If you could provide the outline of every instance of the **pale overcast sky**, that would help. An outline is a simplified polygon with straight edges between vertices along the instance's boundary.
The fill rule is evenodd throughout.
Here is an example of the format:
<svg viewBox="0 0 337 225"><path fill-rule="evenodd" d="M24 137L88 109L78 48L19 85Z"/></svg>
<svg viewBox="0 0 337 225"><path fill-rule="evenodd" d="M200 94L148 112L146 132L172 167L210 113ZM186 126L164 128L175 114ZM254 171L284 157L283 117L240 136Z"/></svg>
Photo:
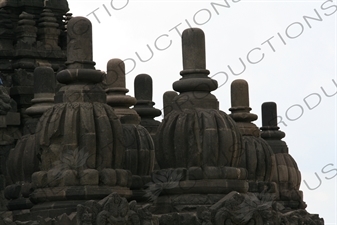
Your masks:
<svg viewBox="0 0 337 225"><path fill-rule="evenodd" d="M71 11L75 16L84 16L90 19L93 25L93 44L96 69L106 71L106 64L111 57L126 60L127 86L130 90L129 94L133 95L133 80L137 74L146 73L152 76L154 87L154 100L158 109L162 109L162 96L165 91L172 90L172 83L180 78L179 73L182 69L181 46L180 33L189 26L203 28L206 38L206 66L211 72L211 76L218 81L220 88L214 92L220 103L220 109L229 114L230 102L230 83L236 79L246 79L250 86L250 101L253 113L261 116L261 103L274 100L278 105L278 113L283 119L279 125L286 134L285 140L288 145L290 153L297 162L302 174L301 188L310 213L316 213L325 219L325 224L337 224L336 214L337 210L337 156L337 131L336 124L337 112L336 41L337 35L336 28L337 2L332 0L315 1L309 0L280 1L276 0L260 1L239 0L215 1L178 1L94 0L68 0ZM260 128L261 124L260 119L256 123Z"/></svg>

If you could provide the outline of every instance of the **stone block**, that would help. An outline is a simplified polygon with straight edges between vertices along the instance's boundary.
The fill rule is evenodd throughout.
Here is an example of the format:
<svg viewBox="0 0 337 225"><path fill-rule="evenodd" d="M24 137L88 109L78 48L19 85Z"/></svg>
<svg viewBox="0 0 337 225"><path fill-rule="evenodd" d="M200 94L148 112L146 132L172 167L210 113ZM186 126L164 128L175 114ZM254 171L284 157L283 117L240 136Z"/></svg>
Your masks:
<svg viewBox="0 0 337 225"><path fill-rule="evenodd" d="M49 170L47 174L47 178L48 186L51 187L74 186L80 183L77 177L77 171L73 170L62 170L64 171L58 170Z"/></svg>
<svg viewBox="0 0 337 225"><path fill-rule="evenodd" d="M127 170L117 169L116 168L117 182L116 184L117 186L126 187L128 183L129 175Z"/></svg>
<svg viewBox="0 0 337 225"><path fill-rule="evenodd" d="M47 187L48 183L47 176L47 172L45 171L39 171L32 174L32 183L38 188L42 188Z"/></svg>
<svg viewBox="0 0 337 225"><path fill-rule="evenodd" d="M99 172L97 170L91 169L87 169L82 172L81 171L80 178L80 185L98 185L99 183Z"/></svg>
<svg viewBox="0 0 337 225"><path fill-rule="evenodd" d="M62 174L60 186L75 186L79 184L79 179L77 177L77 171L73 170L64 170Z"/></svg>
<svg viewBox="0 0 337 225"><path fill-rule="evenodd" d="M6 116L4 115L0 115L0 128L6 128L7 126L6 120Z"/></svg>
<svg viewBox="0 0 337 225"><path fill-rule="evenodd" d="M247 170L242 168L226 167L222 167L222 177L225 179L235 179L244 180L246 179L248 174Z"/></svg>
<svg viewBox="0 0 337 225"><path fill-rule="evenodd" d="M201 168L199 167L190 167L189 170L189 180L199 180L203 179L203 172Z"/></svg>
<svg viewBox="0 0 337 225"><path fill-rule="evenodd" d="M144 185L145 185L151 182L152 180L151 176L149 175L147 176L143 176L141 177Z"/></svg>
<svg viewBox="0 0 337 225"><path fill-rule="evenodd" d="M22 186L21 193L24 198L29 198L29 196L35 189L34 185L31 183L26 183L22 184Z"/></svg>
<svg viewBox="0 0 337 225"><path fill-rule="evenodd" d="M180 181L185 180L189 179L188 178L187 173L187 169L185 168L177 168L176 171L179 176L180 178L181 176Z"/></svg>
<svg viewBox="0 0 337 225"><path fill-rule="evenodd" d="M131 189L141 189L144 185L143 181L141 177L137 175L132 175L132 182Z"/></svg>
<svg viewBox="0 0 337 225"><path fill-rule="evenodd" d="M16 125L14 126L20 125L21 122L20 117L20 113L12 112L8 112L6 116L6 124L9 125L14 125L12 126Z"/></svg>
<svg viewBox="0 0 337 225"><path fill-rule="evenodd" d="M127 182L127 186L129 189L132 185L132 180L133 182L132 178L132 174L131 171L127 170L127 174L128 178L127 176L128 180Z"/></svg>
<svg viewBox="0 0 337 225"><path fill-rule="evenodd" d="M100 185L115 186L117 181L117 177L116 172L114 169L104 169L99 172L99 181Z"/></svg>
<svg viewBox="0 0 337 225"><path fill-rule="evenodd" d="M10 185L5 188L5 192L4 192L6 199L16 199L20 197L21 193L21 185L19 184L12 184L14 185Z"/></svg>
<svg viewBox="0 0 337 225"><path fill-rule="evenodd" d="M221 167L208 167L208 166L203 168L203 173L204 179L219 179L223 177L222 171Z"/></svg>

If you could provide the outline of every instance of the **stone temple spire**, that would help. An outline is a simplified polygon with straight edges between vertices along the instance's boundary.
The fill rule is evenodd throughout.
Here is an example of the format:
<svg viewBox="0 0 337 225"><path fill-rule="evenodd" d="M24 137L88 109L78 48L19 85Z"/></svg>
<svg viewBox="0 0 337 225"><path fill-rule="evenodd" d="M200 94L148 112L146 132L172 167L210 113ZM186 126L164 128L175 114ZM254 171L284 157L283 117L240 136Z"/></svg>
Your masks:
<svg viewBox="0 0 337 225"><path fill-rule="evenodd" d="M262 118L261 137L265 139L269 144L272 148L275 154L278 153L288 153L288 148L286 144L283 140L281 139L285 137L285 133L282 131L278 129L280 129L277 125L277 107L276 103L272 102L266 102L262 104Z"/></svg>
<svg viewBox="0 0 337 225"><path fill-rule="evenodd" d="M237 123L239 127L242 134L244 135L248 135L258 137L260 136L260 132L258 127L254 124L250 122L257 120L257 115L250 112L251 110L250 106L249 105L249 95L248 84L245 80L239 79L234 81L233 81L231 85L231 103L232 107L229 110L233 113L229 115L237 122Z"/></svg>
<svg viewBox="0 0 337 225"><path fill-rule="evenodd" d="M210 72L206 69L205 46L205 38L204 34L202 30L197 28L192 28L184 31L182 35L182 43L183 65L183 70L179 73L183 76L180 80L173 83L173 89L181 93L177 99L176 97L176 108L179 109L187 108L192 106L196 108L207 108L218 109L218 102L215 96L209 93L212 91L216 90L218 86L216 81L208 77Z"/></svg>
<svg viewBox="0 0 337 225"><path fill-rule="evenodd" d="M238 167L246 168L248 171L248 179L254 181L270 181L274 175L275 169L275 158L274 154L272 150L266 141L260 138L260 131L258 127L252 122L257 119L257 115L250 113L251 109L249 105L249 93L248 84L245 80L239 79L233 81L231 85L231 102L232 106L229 110L232 112L230 115L236 122L243 137L242 140L243 141L242 146L240 157L240 162Z"/></svg>
<svg viewBox="0 0 337 225"><path fill-rule="evenodd" d="M141 119L141 120L140 124L146 128L150 133L153 138L155 134L159 125L160 125L160 121L154 120L154 118L161 115L161 111L160 110L153 107L155 104L152 100L153 91L152 80L151 76L147 74L140 74L138 75L137 75L134 81L135 96L137 100L137 102L134 107L134 110L140 115Z"/></svg>
<svg viewBox="0 0 337 225"><path fill-rule="evenodd" d="M127 192L128 176L132 177L127 171L123 170L125 153L123 130L122 125L110 106L106 104L106 92L97 84L102 81L103 73L93 68L95 64L92 60L92 26L90 21L83 17L73 17L68 24L68 38L67 69L60 71L56 77L59 82L65 84L55 95L55 105L44 113L39 122L36 135L40 147L39 154L41 158L40 171L33 174L32 179L38 189L32 194L37 202L47 197L43 188L66 187L77 186L77 197L70 197L66 199L75 198L79 199L84 198L82 191L87 184L99 188L101 184L108 186L122 186ZM109 188L101 188L99 192L106 193ZM115 176L123 177L124 180L119 179ZM92 189L92 195L97 196Z"/></svg>
<svg viewBox="0 0 337 225"><path fill-rule="evenodd" d="M125 94L130 91L126 88L125 77L125 65L123 61L119 59L115 58L110 60L107 64L107 73L103 81L103 85L107 87L105 90L107 94L107 104L114 108L116 114L120 119L122 123L140 124L140 117L134 109L129 108L136 103L136 99L131 96Z"/></svg>
<svg viewBox="0 0 337 225"><path fill-rule="evenodd" d="M297 208L305 208L306 206L303 200L303 193L299 190L301 181L301 174L299 170L296 162L293 158L288 152L288 148L286 143L280 139L286 136L284 132L280 131L277 125L277 107L276 103L272 102L266 102L262 104L262 119L261 136L271 147L275 154L276 164L276 170L273 177L272 181L277 183L280 194L280 198L283 202L286 207Z"/></svg>
<svg viewBox="0 0 337 225"><path fill-rule="evenodd" d="M241 141L241 136L234 121L228 115L223 112L219 111L218 102L215 96L209 93L217 88L217 82L208 77L209 72L206 68L205 55L205 37L203 31L197 28L192 28L184 31L182 35L183 65L182 78L173 84L173 89L181 93L172 99L172 111L167 115L162 123L159 127L156 137L156 157L160 168L170 168L183 167L188 168L194 166L225 166L236 165L238 158L239 148Z"/></svg>
<svg viewBox="0 0 337 225"><path fill-rule="evenodd" d="M144 127L140 125L140 118L136 111L130 108L132 106L136 103L136 99L126 94L128 91L125 84L125 66L123 61L119 59L111 59L107 64L107 73L105 81L103 82L108 88L106 89L107 95L107 102L114 110L116 114L120 119L122 124L125 142L124 144L125 148L125 158L124 169L130 170L132 174L141 176L148 175L153 171L155 157L154 144L150 134Z"/></svg>

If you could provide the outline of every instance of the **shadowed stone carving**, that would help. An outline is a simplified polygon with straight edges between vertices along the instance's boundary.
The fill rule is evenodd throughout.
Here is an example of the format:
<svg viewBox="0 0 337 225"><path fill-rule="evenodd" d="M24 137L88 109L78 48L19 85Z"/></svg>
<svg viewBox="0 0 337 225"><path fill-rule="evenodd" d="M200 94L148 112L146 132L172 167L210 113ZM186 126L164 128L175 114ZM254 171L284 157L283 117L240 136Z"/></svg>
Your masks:
<svg viewBox="0 0 337 225"><path fill-rule="evenodd" d="M135 201L128 202L125 198L121 198L117 193L113 193L108 196L102 200L98 202L92 201L88 201L83 205L77 205L77 225L104 225L108 224L115 225L153 225L157 224L149 211L148 206L138 207Z"/></svg>
<svg viewBox="0 0 337 225"><path fill-rule="evenodd" d="M183 57L183 65L184 69L180 74L184 77L177 81L173 85L173 89L181 93L173 99L172 110L164 119L158 130L156 137L156 154L158 163L161 169L183 167L187 168L195 166L236 166L238 162L241 142L241 135L234 121L223 112L219 111L217 98L209 93L217 88L217 82L208 77L209 71L205 69L205 41L203 31L197 28L184 30L182 37Z"/></svg>

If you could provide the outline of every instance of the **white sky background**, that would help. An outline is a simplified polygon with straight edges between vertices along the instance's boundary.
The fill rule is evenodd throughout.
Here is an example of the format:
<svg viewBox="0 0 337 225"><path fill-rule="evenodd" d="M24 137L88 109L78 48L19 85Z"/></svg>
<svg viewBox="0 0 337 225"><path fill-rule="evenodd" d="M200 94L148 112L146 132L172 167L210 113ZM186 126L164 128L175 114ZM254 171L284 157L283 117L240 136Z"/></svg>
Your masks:
<svg viewBox="0 0 337 225"><path fill-rule="evenodd" d="M337 49L336 14L336 0L313 1L309 0L301 1L290 0L286 1L254 1L242 0L236 3L228 0L229 8L218 6L212 7L211 2L225 5L225 1L196 1L174 1L98 0L68 0L70 9L74 16L88 16L93 25L93 44L96 69L106 71L106 64L110 58L131 59L136 61L135 68L130 72L134 65L130 60L126 61L127 83L129 94L133 96L133 80L137 74L146 73L152 76L154 86L153 99L158 109L162 109L162 96L165 91L172 90L172 83L181 78L179 73L182 69L181 40L177 30L168 31L180 24L177 29L181 32L188 27L185 18L194 27L198 27L204 30L206 38L206 66L211 72L211 76L218 81L220 88L214 92L220 103L220 109L229 114L230 102L230 83L236 79L246 79L250 86L250 103L254 113L261 115L261 103L274 100L278 105L278 114L283 117L284 123L278 124L287 135L283 140L287 142L290 153L297 162L302 174L301 189L304 193L304 199L308 206L307 210L311 213L317 213L325 219L325 224L337 224L337 193L337 143L337 120L337 94L331 97L326 97L321 88L331 95L337 92L336 60ZM247 62L247 53L254 48L261 48L252 52L250 59L256 62L264 52L264 58L259 63L251 64ZM240 75L235 76L230 72L228 65L238 72L243 69L239 57L246 63L246 70ZM165 48L172 41L171 46L162 52L154 47L155 39L164 34L168 35L158 40L158 47ZM135 54L136 51L144 59L148 59L152 56L146 45L153 49L153 56L148 62L141 62ZM302 16L317 17L315 8L323 21L308 19L311 29ZM275 52L265 43L269 38ZM287 45L284 45L277 34L282 36ZM91 13L97 8L96 15L100 22ZM308 95L307 104L314 109L309 109L304 100ZM256 123L260 128L261 124L260 119ZM292 39L287 36L298 36Z"/></svg>

